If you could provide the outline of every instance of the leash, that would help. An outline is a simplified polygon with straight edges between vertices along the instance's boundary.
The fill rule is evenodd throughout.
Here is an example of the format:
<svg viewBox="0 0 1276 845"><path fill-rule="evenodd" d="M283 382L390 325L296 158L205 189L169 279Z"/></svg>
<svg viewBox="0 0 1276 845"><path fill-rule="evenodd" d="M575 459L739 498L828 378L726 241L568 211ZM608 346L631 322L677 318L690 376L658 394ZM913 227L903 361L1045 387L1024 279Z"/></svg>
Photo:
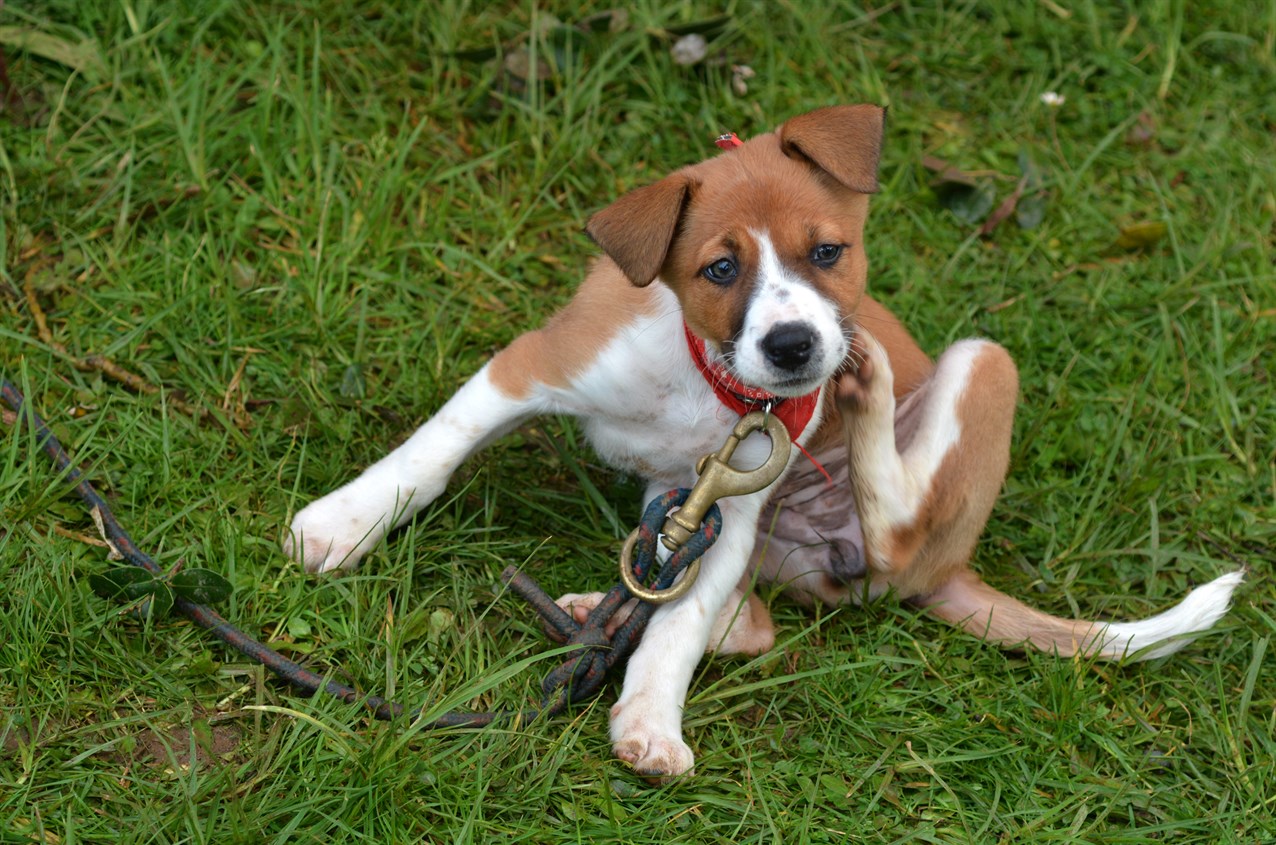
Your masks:
<svg viewBox="0 0 1276 845"><path fill-rule="evenodd" d="M702 556L719 536L723 520L716 499L759 490L773 482L787 461L787 433L775 417L754 411L739 422L721 450L700 460L700 478L692 488L673 489L649 503L640 524L624 544L622 582L611 589L581 624L554 602L530 576L513 566L502 571L501 581L539 613L552 637L574 648L542 681L543 700L539 708L490 712L451 711L421 724L426 729L486 726L498 722L526 723L543 716L553 716L599 692L609 670L632 654L658 604L676 599L692 585ZM173 606L182 615L306 694L322 692L368 711L374 718L420 720L426 708L411 710L377 695L364 693L305 668L243 632L211 608L177 595ZM159 565L136 545L114 514L15 385L0 378L0 395L16 414L15 431L26 423L59 474L67 476L85 505L99 516L104 534L126 562L158 576L164 572ZM763 429L773 438L772 454L760 468L742 473L726 464L740 439ZM623 604L636 595L642 600L610 638L605 631L607 624ZM648 588L642 585L656 569L658 539L672 552ZM675 579L686 570L686 576L674 586Z"/></svg>

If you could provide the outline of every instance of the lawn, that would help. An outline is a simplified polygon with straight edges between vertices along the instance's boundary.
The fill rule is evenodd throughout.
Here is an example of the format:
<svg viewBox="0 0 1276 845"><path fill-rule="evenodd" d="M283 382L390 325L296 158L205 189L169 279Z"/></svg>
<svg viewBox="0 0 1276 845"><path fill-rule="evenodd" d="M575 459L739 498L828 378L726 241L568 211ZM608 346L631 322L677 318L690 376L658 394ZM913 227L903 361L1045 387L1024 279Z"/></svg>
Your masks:
<svg viewBox="0 0 1276 845"><path fill-rule="evenodd" d="M1276 591L1269 572L1276 527L1276 4L1262 3L935 2L637 2L622 15L588 3L202 2L9 2L0 7L4 107L0 115L0 373L25 391L140 544L162 564L215 569L235 588L218 609L249 632L324 674L412 706L517 707L533 702L553 655L531 612L498 586L502 568L521 564L553 594L610 587L620 541L640 514L639 484L601 467L570 420L546 419L521 429L462 468L446 496L347 575L311 579L277 550L290 515L400 442L499 347L566 301L593 252L582 223L621 193L710 154L721 130L752 136L810 108L850 101L890 105L881 184L869 222L870 285L933 354L960 337L989 336L1012 351L1023 378L1010 475L974 563L990 582L1058 615L1145 617L1222 572L1250 568L1233 610L1214 631L1171 658L1124 666L997 650L893 601L814 613L767 589L779 645L763 657L703 662L685 713L698 774L656 789L611 757L605 722L617 687L567 715L522 726L439 733L377 721L329 697L304 698L180 618L142 623L92 592L88 577L113 567L89 517L10 413L0 431L0 841L52 843L475 842L905 842L1268 843L1276 841ZM669 49L688 29L702 30L708 55L687 67Z"/></svg>

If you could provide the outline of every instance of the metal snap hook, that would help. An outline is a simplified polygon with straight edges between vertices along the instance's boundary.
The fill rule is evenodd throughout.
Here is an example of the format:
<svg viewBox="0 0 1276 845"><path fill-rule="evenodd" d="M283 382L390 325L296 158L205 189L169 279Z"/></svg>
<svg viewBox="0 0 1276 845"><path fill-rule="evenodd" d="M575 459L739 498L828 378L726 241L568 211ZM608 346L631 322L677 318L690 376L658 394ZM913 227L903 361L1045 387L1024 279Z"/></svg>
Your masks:
<svg viewBox="0 0 1276 845"><path fill-rule="evenodd" d="M710 507L721 498L758 492L776 481L788 463L791 441L785 425L774 415L760 411L753 411L741 418L718 452L704 456L697 464L698 479L681 507L667 517L662 527L662 543L671 551L676 551L698 531ZM659 604L671 602L683 596L690 588L699 574L700 560L693 561L678 582L665 590L654 590L641 585L633 574L632 557L639 534L636 529L627 539L621 553L620 564L620 579L633 595L644 601ZM729 461L740 442L756 431L765 431L772 441L771 451L764 463L751 470L738 470L730 466Z"/></svg>

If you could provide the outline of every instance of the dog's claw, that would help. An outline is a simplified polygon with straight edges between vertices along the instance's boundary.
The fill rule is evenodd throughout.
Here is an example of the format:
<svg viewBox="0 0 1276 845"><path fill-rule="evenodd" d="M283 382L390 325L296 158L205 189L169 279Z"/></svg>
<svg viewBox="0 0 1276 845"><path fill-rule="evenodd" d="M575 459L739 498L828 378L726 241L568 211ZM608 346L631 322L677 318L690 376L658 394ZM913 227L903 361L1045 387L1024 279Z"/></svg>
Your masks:
<svg viewBox="0 0 1276 845"><path fill-rule="evenodd" d="M684 741L664 738L654 738L632 737L613 744L613 753L617 758L630 765L641 777L659 783L666 783L678 777L694 775L694 754Z"/></svg>
<svg viewBox="0 0 1276 845"><path fill-rule="evenodd" d="M889 410L893 399L893 373L888 363L885 351L878 341L865 331L857 331L855 341L855 346L852 357L859 360L858 366L839 375L835 384L835 398L843 415L866 414ZM878 365L880 360L885 366Z"/></svg>

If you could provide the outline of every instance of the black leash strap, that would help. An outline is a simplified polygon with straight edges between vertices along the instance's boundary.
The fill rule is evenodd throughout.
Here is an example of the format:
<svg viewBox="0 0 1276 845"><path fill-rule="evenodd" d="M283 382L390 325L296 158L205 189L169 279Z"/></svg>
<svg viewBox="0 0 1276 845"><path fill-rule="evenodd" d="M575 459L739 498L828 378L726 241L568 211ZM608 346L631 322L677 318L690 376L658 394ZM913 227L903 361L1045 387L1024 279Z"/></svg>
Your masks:
<svg viewBox="0 0 1276 845"><path fill-rule="evenodd" d="M588 699L601 690L607 671L630 656L656 606L641 601L610 638L605 632L606 623L632 596L622 584L617 584L590 613L585 623L578 623L555 603L529 575L511 566L502 572L501 581L535 608L554 636L577 648L541 682L544 698L540 708L498 712L448 712L422 725L426 728L481 727L497 722L516 721L525 723L541 716L555 716L574 703ZM414 722L421 717L423 709L410 711L377 695L366 694L305 668L242 632L210 607L176 596L175 607L185 617L307 694L323 691L347 703L361 706L377 719L388 720L406 716ZM58 472L67 475L85 506L99 513L106 537L127 562L159 576L163 571L150 556L139 550L105 501L77 468L48 427L11 382L0 378L0 394L18 416L17 427L25 423L34 431L41 449L49 456ZM644 582L654 567L659 532L669 510L687 500L688 489L672 490L651 502L644 515L635 552L634 575ZM655 581L656 589L666 589L686 566L703 554L717 538L721 525L721 514L715 503L698 532L663 564Z"/></svg>

